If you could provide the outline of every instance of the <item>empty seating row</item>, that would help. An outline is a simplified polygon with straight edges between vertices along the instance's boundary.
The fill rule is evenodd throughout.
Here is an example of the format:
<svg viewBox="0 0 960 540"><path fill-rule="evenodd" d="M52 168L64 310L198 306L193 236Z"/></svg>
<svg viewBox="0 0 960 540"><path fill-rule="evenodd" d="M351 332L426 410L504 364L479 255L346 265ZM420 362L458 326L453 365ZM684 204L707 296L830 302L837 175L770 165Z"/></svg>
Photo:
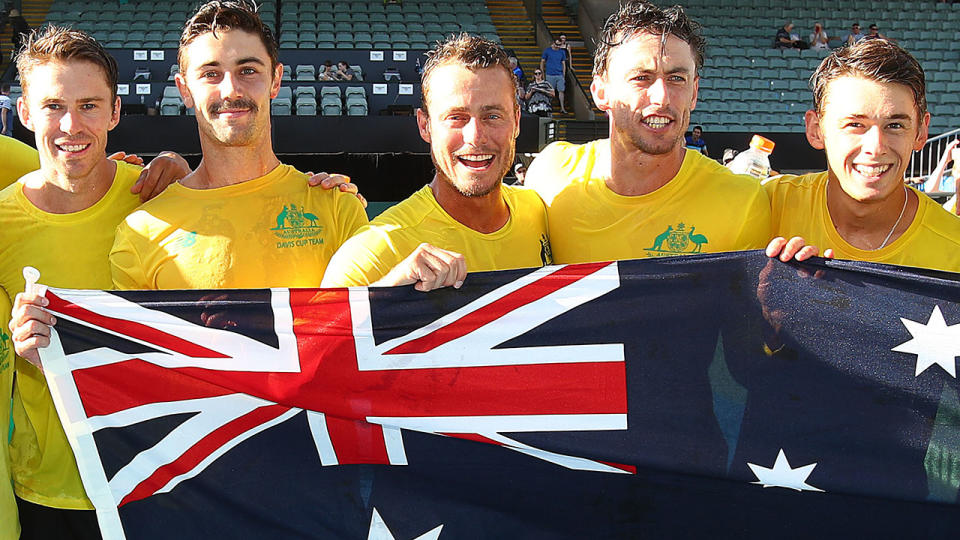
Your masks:
<svg viewBox="0 0 960 540"><path fill-rule="evenodd" d="M356 21L348 23L333 22L329 20L302 20L295 22L283 22L280 27L280 33L285 34L289 32L311 31L316 32L333 32L344 31L361 32L384 31L398 31L419 32L426 31L426 26L447 23L454 23L460 25L474 25L482 31L496 32L496 29L486 16L486 20L479 18L474 18L468 15L463 15L452 19L440 20L426 16L413 18L409 21L399 22L369 21Z"/></svg>
<svg viewBox="0 0 960 540"><path fill-rule="evenodd" d="M318 105L316 88L311 86L302 86L292 90L288 87L281 87L277 97L271 102L271 113L276 116L289 116L295 111L296 116L316 116L319 109L321 116L341 116L345 111L348 116L365 116L369 114L366 92L363 87L347 87L344 91L342 100L340 87L334 86L325 86L320 88L320 101Z"/></svg>

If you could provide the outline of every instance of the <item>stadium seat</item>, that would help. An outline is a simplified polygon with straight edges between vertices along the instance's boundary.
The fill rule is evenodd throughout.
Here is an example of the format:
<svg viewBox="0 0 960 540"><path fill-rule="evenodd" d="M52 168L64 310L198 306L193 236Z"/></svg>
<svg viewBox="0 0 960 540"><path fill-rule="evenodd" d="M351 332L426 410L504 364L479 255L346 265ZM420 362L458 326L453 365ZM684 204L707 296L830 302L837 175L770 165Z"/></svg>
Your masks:
<svg viewBox="0 0 960 540"><path fill-rule="evenodd" d="M289 86L281 86L277 97L272 100L271 107L271 114L275 116L287 116L291 115L292 105L292 92Z"/></svg>
<svg viewBox="0 0 960 540"><path fill-rule="evenodd" d="M181 107L183 104L179 92L175 86L166 86L163 91L160 103L160 116L177 116L181 114Z"/></svg>
<svg viewBox="0 0 960 540"><path fill-rule="evenodd" d="M357 76L356 79L358 82L362 82L364 80L362 67L359 65L350 65L349 67L354 71Z"/></svg>
<svg viewBox="0 0 960 540"><path fill-rule="evenodd" d="M312 86L299 86L294 89L293 93L294 97L298 100L304 97L309 97L316 98L316 88Z"/></svg>
<svg viewBox="0 0 960 540"><path fill-rule="evenodd" d="M368 116L368 106L366 97L352 96L347 98L346 102L347 114L349 116Z"/></svg>
<svg viewBox="0 0 960 540"><path fill-rule="evenodd" d="M296 116L317 116L317 103L315 98L308 96L306 96L296 99Z"/></svg>
<svg viewBox="0 0 960 540"><path fill-rule="evenodd" d="M316 81L316 70L315 66L311 65L297 65L295 73L295 81Z"/></svg>
<svg viewBox="0 0 960 540"><path fill-rule="evenodd" d="M291 73L292 75L292 68L288 65L284 65L283 67L283 71L282 80L285 81L290 81L292 78Z"/></svg>
<svg viewBox="0 0 960 540"><path fill-rule="evenodd" d="M339 98L331 96L324 96L321 102L321 112L322 116L342 116L342 104Z"/></svg>

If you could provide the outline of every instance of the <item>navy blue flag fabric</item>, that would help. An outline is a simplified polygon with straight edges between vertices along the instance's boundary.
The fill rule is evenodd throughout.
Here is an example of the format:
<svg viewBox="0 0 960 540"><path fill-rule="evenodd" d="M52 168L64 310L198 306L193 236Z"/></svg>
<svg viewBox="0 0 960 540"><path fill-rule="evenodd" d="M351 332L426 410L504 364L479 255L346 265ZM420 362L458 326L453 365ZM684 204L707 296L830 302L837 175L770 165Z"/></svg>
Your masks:
<svg viewBox="0 0 960 540"><path fill-rule="evenodd" d="M955 537L960 527L960 401L955 367L960 351L960 275L823 259L788 265L753 252L471 274L463 289L420 293L411 288L112 292L50 289L45 293L58 320L51 346L42 352L45 371L105 538L342 538L353 539L733 537L808 536Z"/></svg>

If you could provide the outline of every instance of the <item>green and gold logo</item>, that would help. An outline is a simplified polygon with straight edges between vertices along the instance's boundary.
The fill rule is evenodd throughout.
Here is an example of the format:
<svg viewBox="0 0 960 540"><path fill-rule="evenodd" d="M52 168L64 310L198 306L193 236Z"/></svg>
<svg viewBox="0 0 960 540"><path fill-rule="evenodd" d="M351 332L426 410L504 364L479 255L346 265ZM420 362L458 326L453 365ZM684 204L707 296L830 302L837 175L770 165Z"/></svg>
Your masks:
<svg viewBox="0 0 960 540"><path fill-rule="evenodd" d="M0 372L4 371L10 367L11 350L12 346L12 340L8 335L1 331L0 332Z"/></svg>
<svg viewBox="0 0 960 540"><path fill-rule="evenodd" d="M544 266L553 264L552 252L550 244L546 234L541 234L540 239L540 248L541 246L540 255L541 261Z"/></svg>
<svg viewBox="0 0 960 540"><path fill-rule="evenodd" d="M304 210L303 206L298 206L294 204L285 205L276 218L277 226L271 229L282 241L277 243L277 247L281 248L298 246L323 244L323 238L315 238L321 235L325 226L318 224L319 217Z"/></svg>
<svg viewBox="0 0 960 540"><path fill-rule="evenodd" d="M675 228L671 225L663 232L656 236L652 246L644 249L648 252L648 256L666 256L682 254L701 253L703 245L708 243L708 239L703 234L695 233L695 227L691 227L688 231L685 224L681 222Z"/></svg>

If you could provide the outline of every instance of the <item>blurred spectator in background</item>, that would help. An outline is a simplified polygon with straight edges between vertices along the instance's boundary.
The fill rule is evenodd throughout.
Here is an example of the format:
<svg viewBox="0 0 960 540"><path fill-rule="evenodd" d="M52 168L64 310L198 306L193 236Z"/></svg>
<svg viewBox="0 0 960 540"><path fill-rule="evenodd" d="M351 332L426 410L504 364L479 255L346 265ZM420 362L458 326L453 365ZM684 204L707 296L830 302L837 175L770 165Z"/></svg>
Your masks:
<svg viewBox="0 0 960 540"><path fill-rule="evenodd" d="M869 27L868 34L862 38L865 39L891 39L886 36L880 33L877 25L872 23ZM894 39L890 41L895 41Z"/></svg>
<svg viewBox="0 0 960 540"><path fill-rule="evenodd" d="M702 134L703 130L702 126L696 126L691 129L691 134L685 137L686 147L700 152L704 155L709 157L706 143L702 138Z"/></svg>
<svg viewBox="0 0 960 540"><path fill-rule="evenodd" d="M571 47L567 41L566 35L562 34L559 37L560 44L560 48L565 51L566 55L566 59L567 65L568 70L572 70L572 51Z"/></svg>
<svg viewBox="0 0 960 540"><path fill-rule="evenodd" d="M356 74L346 61L342 60L337 64L337 69L334 74L334 78L339 81L352 81L356 79Z"/></svg>
<svg viewBox="0 0 960 540"><path fill-rule="evenodd" d="M13 104L9 96L10 90L10 84L4 82L0 87L0 135L11 137L13 136Z"/></svg>
<svg viewBox="0 0 960 540"><path fill-rule="evenodd" d="M546 81L542 69L536 69L534 73L534 81L527 87L525 95L526 105L526 110L530 113L543 117L550 117L552 112L552 99L555 95L555 91L550 82Z"/></svg>
<svg viewBox="0 0 960 540"><path fill-rule="evenodd" d="M330 81L337 80L335 75L336 71L332 63L332 61L328 59L320 66L320 70L317 77L317 81Z"/></svg>
<svg viewBox="0 0 960 540"><path fill-rule="evenodd" d="M960 209L957 204L957 193L960 193L959 183L957 181L960 176L960 139L954 139L945 149L936 167L923 184L923 191L931 193L954 192L953 196L944 204L944 208L955 215L960 215ZM946 174L948 164L953 163L952 169L949 174Z"/></svg>
<svg viewBox="0 0 960 540"><path fill-rule="evenodd" d="M862 40L865 36L861 31L859 23L855 23L852 24L850 33L846 36L845 40L844 40L847 46L851 46Z"/></svg>
<svg viewBox="0 0 960 540"><path fill-rule="evenodd" d="M798 35L791 33L795 25L789 21L777 31L774 44L774 48L789 48L808 49L810 45L804 41L800 40Z"/></svg>
<svg viewBox="0 0 960 540"><path fill-rule="evenodd" d="M526 82L524 73L521 67L520 67L518 59L514 56L510 56L509 61L511 69L522 87Z"/></svg>
<svg viewBox="0 0 960 540"><path fill-rule="evenodd" d="M810 35L809 43L811 48L816 49L829 49L829 38L826 32L823 28L820 22L816 22L813 31Z"/></svg>
<svg viewBox="0 0 960 540"><path fill-rule="evenodd" d="M546 80L550 85L558 94L562 114L567 114L565 107L564 99L566 64L567 53L565 49L562 49L559 37L548 47L544 51L541 58L540 69L544 74Z"/></svg>
<svg viewBox="0 0 960 540"><path fill-rule="evenodd" d="M22 44L31 30L30 26L17 9L10 10L11 40L13 45L11 62L22 48Z"/></svg>
<svg viewBox="0 0 960 540"><path fill-rule="evenodd" d="M525 181L526 167L522 162L517 162L514 167L514 171L516 178L516 184L523 185Z"/></svg>

